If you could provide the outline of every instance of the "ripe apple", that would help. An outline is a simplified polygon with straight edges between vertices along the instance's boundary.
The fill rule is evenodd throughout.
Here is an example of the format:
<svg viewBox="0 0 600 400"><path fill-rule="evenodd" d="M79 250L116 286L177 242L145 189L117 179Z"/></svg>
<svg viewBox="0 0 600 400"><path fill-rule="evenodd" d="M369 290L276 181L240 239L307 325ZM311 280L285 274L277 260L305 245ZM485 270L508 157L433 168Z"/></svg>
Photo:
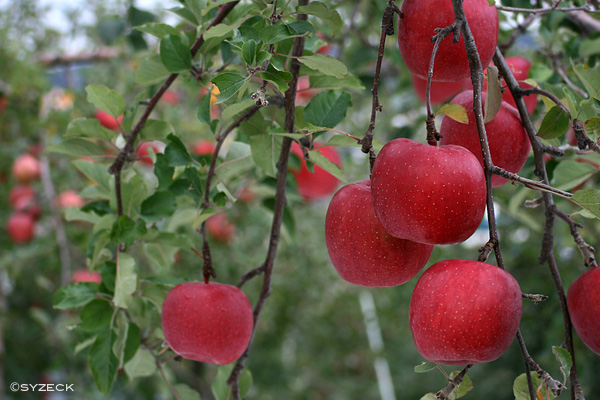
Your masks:
<svg viewBox="0 0 600 400"><path fill-rule="evenodd" d="M162 308L162 326L165 338L168 344L174 352L185 358L202 362L220 365L226 365L238 359L246 349L250 341L253 328L253 310L245 293L236 287L229 285L212 282L207 283L199 282L187 282L175 286L167 295Z"/></svg>
<svg viewBox="0 0 600 400"><path fill-rule="evenodd" d="M226 244L230 242L233 238L235 234L235 226L229 220L226 214L221 212L212 216L206 220L205 227L209 235L217 241Z"/></svg>
<svg viewBox="0 0 600 400"><path fill-rule="evenodd" d="M310 83L309 76L302 76L298 78L297 86L296 99L296 104L301 105L305 105L317 94L318 90L314 89L310 89Z"/></svg>
<svg viewBox="0 0 600 400"><path fill-rule="evenodd" d="M122 123L123 119L123 115L118 116L120 117L115 118L112 116L99 109L96 109L95 116L101 124L103 126L108 129L115 130L119 129L119 128Z"/></svg>
<svg viewBox="0 0 600 400"><path fill-rule="evenodd" d="M148 149L152 148L155 154L162 153L164 152L164 147L158 144L160 142L143 142L138 145L136 152L136 156L138 160L145 164L149 166L153 166L153 161L149 154Z"/></svg>
<svg viewBox="0 0 600 400"><path fill-rule="evenodd" d="M85 204L85 200L82 197L78 195L76 191L72 190L62 191L57 197L56 200L56 204L58 208L64 209L72 207L82 208Z"/></svg>
<svg viewBox="0 0 600 400"><path fill-rule="evenodd" d="M522 299L520 287L513 276L496 266L483 262L458 259L453 259L438 262L425 271L415 286L409 306L409 323L414 343L420 354L429 361L442 364L474 364L493 361L506 351L517 333L522 311Z"/></svg>
<svg viewBox="0 0 600 400"><path fill-rule="evenodd" d="M585 344L595 353L600 355L600 292L598 288L600 284L600 267L594 267L584 273L572 283L568 291L567 298L567 302L572 323L578 335Z"/></svg>
<svg viewBox="0 0 600 400"><path fill-rule="evenodd" d="M16 211L22 211L26 209L35 202L35 193L33 189L28 185L21 184L13 187L9 194L9 202Z"/></svg>
<svg viewBox="0 0 600 400"><path fill-rule="evenodd" d="M215 143L213 140L207 139L202 139L193 144L192 151L192 153L197 156L212 155L215 148Z"/></svg>
<svg viewBox="0 0 600 400"><path fill-rule="evenodd" d="M522 169L529 155L530 149L530 142L527 134L521 123L521 119L517 110L503 100L500 109L494 118L485 125L492 160L493 164L510 172L517 173ZM442 137L440 145L458 145L466 148L476 156L483 167L483 161L482 154L473 106L473 91L464 91L454 98L450 103L461 105L466 109L469 121L468 125L458 122L447 116L443 117L440 132ZM494 174L492 178L492 186L496 187L504 185L510 180ZM485 93L482 101L485 105Z"/></svg>
<svg viewBox="0 0 600 400"><path fill-rule="evenodd" d="M171 90L167 90L163 94L161 98L164 102L168 104L175 105L179 104L180 100L179 96L177 92Z"/></svg>
<svg viewBox="0 0 600 400"><path fill-rule="evenodd" d="M373 167L371 188L374 208L377 216L386 231L394 237L430 244L455 244L466 240L478 227L482 219L486 204L486 189L484 173L476 157L468 150L460 146L450 145L438 147L422 144L412 140L402 138L390 141L381 150Z"/></svg>
<svg viewBox="0 0 600 400"><path fill-rule="evenodd" d="M71 279L73 283L86 282L94 282L100 284L101 282L101 276L98 271L94 271L90 272L89 270L85 269L78 269L73 272Z"/></svg>
<svg viewBox="0 0 600 400"><path fill-rule="evenodd" d="M366 180L361 182L344 186L333 196L328 208L325 224L325 234L328 253L334 267L343 279L355 285L368 286L394 286L402 284L410 280L426 265L434 246L396 238L387 233L377 218L372 203L370 181Z"/></svg>
<svg viewBox="0 0 600 400"><path fill-rule="evenodd" d="M531 63L523 57L517 56L515 57L509 57L505 59L510 69L515 77L518 81L524 81L528 79L528 73L531 67ZM529 113L532 114L536 107L538 98L536 94L532 95L524 96L525 105ZM507 87L502 95L503 102L504 101L516 108L516 103L512 94ZM465 80L464 90L473 90L473 86L470 77ZM525 89L533 87L526 83L522 82L518 84ZM482 91L487 91L487 79L484 79L482 89ZM502 78L501 85L506 85L505 81Z"/></svg>
<svg viewBox="0 0 600 400"><path fill-rule="evenodd" d="M440 104L447 100L448 100L458 93L462 91L464 85L462 81L440 82L432 81L431 86L431 91L430 96L432 105ZM412 79L413 87L417 95L422 102L426 104L426 88L427 80L419 78L419 77L413 74Z"/></svg>
<svg viewBox="0 0 600 400"><path fill-rule="evenodd" d="M301 165L300 169L290 169L291 174L295 177L299 193L304 199L309 200L326 197L335 192L339 183L338 179L317 165L314 166L313 172L310 172L307 168L301 148L298 143L293 142L291 152L300 158ZM334 163L341 167L341 159L336 149L330 146L319 147L317 151ZM314 142L315 147L322 146L322 143Z"/></svg>
<svg viewBox="0 0 600 400"><path fill-rule="evenodd" d="M33 216L27 213L17 212L10 216L7 222L6 228L9 236L14 243L20 244L28 242L34 237L34 230L35 222Z"/></svg>
<svg viewBox="0 0 600 400"><path fill-rule="evenodd" d="M13 164L12 169L13 176L20 182L26 183L38 179L40 175L41 167L39 162L36 158L29 154L23 154L18 157Z"/></svg>
<svg viewBox="0 0 600 400"><path fill-rule="evenodd" d="M399 18L398 29L398 37L400 50L403 61L412 73L423 79L427 78L431 55L434 45L429 38L435 35L434 29L443 28L454 23L454 13L451 1L427 0L405 0L401 7L402 14ZM487 0L463 0L463 6L468 22L476 43L482 65L487 66L492 58L496 48L498 36L498 15L495 7L488 4ZM463 34L458 43L453 43L452 38L446 38L440 45L435 61L433 79L437 81L459 81L470 75L468 60L465 48Z"/></svg>

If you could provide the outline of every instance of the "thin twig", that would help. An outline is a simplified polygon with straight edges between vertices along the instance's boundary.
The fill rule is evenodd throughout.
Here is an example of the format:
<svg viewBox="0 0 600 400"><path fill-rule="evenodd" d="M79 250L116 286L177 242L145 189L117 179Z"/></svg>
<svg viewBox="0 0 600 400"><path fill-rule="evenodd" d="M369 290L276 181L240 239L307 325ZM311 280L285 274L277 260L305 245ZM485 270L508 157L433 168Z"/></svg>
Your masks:
<svg viewBox="0 0 600 400"><path fill-rule="evenodd" d="M522 177L517 174L507 171L501 168L496 166L492 166L491 171L493 174L498 175L510 180L521 183L529 188L549 193L568 199L574 196L572 195L574 194L553 187L542 182Z"/></svg>
<svg viewBox="0 0 600 400"><path fill-rule="evenodd" d="M513 7L504 6L500 5L496 5L496 8L501 11L514 12L519 12L532 14L541 15L556 11L561 12L584 11L587 13L600 13L600 10L595 10L588 6L572 7L567 7L559 8L561 7L538 8L534 9Z"/></svg>
<svg viewBox="0 0 600 400"><path fill-rule="evenodd" d="M595 249L591 245L587 244L578 232L578 228L582 228L584 226L579 223L575 221L567 214L560 210L556 207L554 207L553 210L555 214L566 222L569 226L571 234L573 237L576 244L580 250L582 254L584 265L588 268L592 268L598 266L595 258Z"/></svg>
<svg viewBox="0 0 600 400"><path fill-rule="evenodd" d="M472 363L464 367L453 379L449 381L448 385L444 388L436 393L435 398L443 400L450 400L450 396L455 389L459 387L463 380L467 372L472 366Z"/></svg>

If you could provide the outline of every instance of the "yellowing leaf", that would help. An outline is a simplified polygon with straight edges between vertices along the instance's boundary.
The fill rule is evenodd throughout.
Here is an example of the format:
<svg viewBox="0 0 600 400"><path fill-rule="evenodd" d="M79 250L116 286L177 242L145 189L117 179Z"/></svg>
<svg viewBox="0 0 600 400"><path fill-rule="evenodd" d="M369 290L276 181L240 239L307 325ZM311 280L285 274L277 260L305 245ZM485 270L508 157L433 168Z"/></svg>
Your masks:
<svg viewBox="0 0 600 400"><path fill-rule="evenodd" d="M437 110L436 115L442 114L447 116L460 123L467 124L469 123L468 115L466 110L463 106L455 104L444 104Z"/></svg>

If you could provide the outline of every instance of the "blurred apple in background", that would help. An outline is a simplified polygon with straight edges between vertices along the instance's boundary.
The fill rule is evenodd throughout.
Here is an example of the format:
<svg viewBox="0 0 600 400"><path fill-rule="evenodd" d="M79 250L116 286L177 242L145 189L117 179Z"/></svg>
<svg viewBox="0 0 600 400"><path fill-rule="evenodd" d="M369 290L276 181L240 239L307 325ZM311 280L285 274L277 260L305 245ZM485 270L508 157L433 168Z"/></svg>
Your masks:
<svg viewBox="0 0 600 400"><path fill-rule="evenodd" d="M34 180L38 179L40 175L41 167L39 162L36 158L29 154L23 154L17 158L13 164L12 171L14 177L20 182L26 183Z"/></svg>
<svg viewBox="0 0 600 400"><path fill-rule="evenodd" d="M162 96L161 98L163 102L168 104L175 105L179 104L180 100L179 94L176 92L171 90L167 90Z"/></svg>
<svg viewBox="0 0 600 400"><path fill-rule="evenodd" d="M94 271L90 272L89 270L85 269L79 269L74 271L72 275L72 279L71 279L73 283L86 282L95 282L99 284L101 283L101 276L98 271Z"/></svg>
<svg viewBox="0 0 600 400"><path fill-rule="evenodd" d="M229 220L227 216L224 212L219 212L206 220L205 225L207 232L212 238L221 243L225 244L229 243L233 239L235 232L235 227Z"/></svg>
<svg viewBox="0 0 600 400"><path fill-rule="evenodd" d="M56 204L58 208L63 209L74 207L80 208L85 205L85 201L82 197L78 195L76 191L72 190L62 191L57 197L56 200Z"/></svg>
<svg viewBox="0 0 600 400"><path fill-rule="evenodd" d="M197 156L212 155L216 145L214 141L210 139L201 139L193 144L192 149L192 153Z"/></svg>
<svg viewBox="0 0 600 400"><path fill-rule="evenodd" d="M35 222L33 216L28 213L18 212L10 216L7 222L6 228L9 236L14 243L18 244L22 244L30 241L34 236L34 232Z"/></svg>
<svg viewBox="0 0 600 400"><path fill-rule="evenodd" d="M151 147L155 154L162 153L164 152L164 145L159 142L143 142L139 144L139 145L136 151L136 156L138 160L145 164L152 167L154 163L148 152L149 147L150 149Z"/></svg>

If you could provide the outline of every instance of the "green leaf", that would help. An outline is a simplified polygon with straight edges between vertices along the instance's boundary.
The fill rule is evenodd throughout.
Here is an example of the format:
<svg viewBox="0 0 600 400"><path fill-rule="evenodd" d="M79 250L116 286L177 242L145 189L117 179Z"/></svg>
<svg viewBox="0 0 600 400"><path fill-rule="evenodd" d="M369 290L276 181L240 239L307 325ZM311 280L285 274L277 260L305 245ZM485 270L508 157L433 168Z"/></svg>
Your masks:
<svg viewBox="0 0 600 400"><path fill-rule="evenodd" d="M559 163L554 170L553 177L551 182L554 187L563 190L571 190L587 180L594 174L598 172L597 168L590 164L582 162L578 162L575 160L564 160Z"/></svg>
<svg viewBox="0 0 600 400"><path fill-rule="evenodd" d="M447 116L452 119L460 123L467 124L469 123L468 116L466 109L462 105L446 103L439 108L435 114L438 115L442 114Z"/></svg>
<svg viewBox="0 0 600 400"><path fill-rule="evenodd" d="M135 240L146 233L146 228L144 222L139 218L136 222L127 215L123 215L114 223L110 234L111 240L114 244L124 243L129 248Z"/></svg>
<svg viewBox="0 0 600 400"><path fill-rule="evenodd" d="M194 14L189 8L185 7L174 7L167 10L177 15L191 23L191 24L196 26L198 25L198 21Z"/></svg>
<svg viewBox="0 0 600 400"><path fill-rule="evenodd" d="M171 134L167 137L170 142L165 149L165 155L169 165L172 166L183 166L187 165L193 161L191 156L188 151L185 145L177 135Z"/></svg>
<svg viewBox="0 0 600 400"><path fill-rule="evenodd" d="M584 38L581 42L579 49L579 55L582 57L588 57L592 55L599 54L600 52L600 38L588 39L590 38Z"/></svg>
<svg viewBox="0 0 600 400"><path fill-rule="evenodd" d="M155 359L149 351L142 348L139 348L132 359L124 365L124 369L128 376L132 379L151 376L155 373L157 368Z"/></svg>
<svg viewBox="0 0 600 400"><path fill-rule="evenodd" d="M275 25L270 25L265 27L260 30L259 34L262 41L266 44L273 44L289 38L293 36L289 29L287 25L279 24Z"/></svg>
<svg viewBox="0 0 600 400"><path fill-rule="evenodd" d="M473 389L473 384L469 376L465 374L463 380L458 387L454 389L450 396L450 400L455 400L460 398L464 396ZM456 370L451 372L450 379L454 379L461 371Z"/></svg>
<svg viewBox="0 0 600 400"><path fill-rule="evenodd" d="M250 145L252 153L252 158L257 166L261 168L266 175L273 177L275 177L277 172L276 166L281 148L282 141L282 137L268 134L258 134L250 137Z"/></svg>
<svg viewBox="0 0 600 400"><path fill-rule="evenodd" d="M171 74L165 67L161 61L160 57L161 56L157 55L150 58L145 59L140 66L136 72L135 77L137 83L144 85L148 85L157 83L162 81Z"/></svg>
<svg viewBox="0 0 600 400"><path fill-rule="evenodd" d="M65 138L79 137L88 138L96 138L111 141L114 137L116 132L103 127L97 119L93 118L81 118L70 121L65 134L64 135Z"/></svg>
<svg viewBox="0 0 600 400"><path fill-rule="evenodd" d="M188 179L191 183L192 189L198 199L202 196L205 186L205 180L201 179L200 175L199 170L194 167L189 167L185 170L184 174Z"/></svg>
<svg viewBox="0 0 600 400"><path fill-rule="evenodd" d="M173 181L173 175L175 171L175 168L169 165L166 156L163 154L158 154L154 166L154 173L158 180L158 186L157 191L164 190L169 188Z"/></svg>
<svg viewBox="0 0 600 400"><path fill-rule="evenodd" d="M217 85L219 89L220 93L216 105L224 102L233 96L242 88L249 77L245 77L236 73L230 72L225 72L220 74L213 78L211 82Z"/></svg>
<svg viewBox="0 0 600 400"><path fill-rule="evenodd" d="M529 78L537 82L544 82L553 77L554 71L545 64L541 63L534 63L529 71Z"/></svg>
<svg viewBox="0 0 600 400"><path fill-rule="evenodd" d="M575 192L573 196L570 200L584 209L595 216L595 217L600 219L600 190L596 189L586 189Z"/></svg>
<svg viewBox="0 0 600 400"><path fill-rule="evenodd" d="M436 368L437 364L432 362L426 361L414 367L414 372L417 373L424 373L432 370Z"/></svg>
<svg viewBox="0 0 600 400"><path fill-rule="evenodd" d="M329 128L333 128L346 117L347 109L352 106L350 93L343 91L338 91L328 90L330 91L321 92L316 95L305 108L304 116L307 122L316 126L320 126Z"/></svg>
<svg viewBox="0 0 600 400"><path fill-rule="evenodd" d="M142 32L150 34L160 39L161 39L165 36L170 35L178 35L179 33L177 29L169 25L162 23L150 22L152 23L147 23L143 25L134 27L134 29L138 30Z"/></svg>
<svg viewBox="0 0 600 400"><path fill-rule="evenodd" d="M83 221L88 222L94 224L99 220L99 216L95 213L91 212L92 213L82 211L81 209L74 207L69 207L65 212L65 220L69 222L76 221Z"/></svg>
<svg viewBox="0 0 600 400"><path fill-rule="evenodd" d="M96 331L109 328L114 310L108 301L104 300L96 299L85 305L81 311L80 317L82 322L79 327L87 331Z"/></svg>
<svg viewBox="0 0 600 400"><path fill-rule="evenodd" d="M330 140L327 142L327 146L342 146L355 147L359 148L363 146L357 142L357 140L352 138L345 135L341 135L336 135L332 136Z"/></svg>
<svg viewBox="0 0 600 400"><path fill-rule="evenodd" d="M122 180L122 189L121 187L124 214L131 214L135 209L136 213L143 201L148 195L148 191L145 182L139 174L136 174L127 180ZM110 198L112 210L116 209L116 200L114 196Z"/></svg>
<svg viewBox="0 0 600 400"><path fill-rule="evenodd" d="M211 390L216 400L226 400L231 399L231 387L226 383L233 368L234 364L227 365L218 367L217 375L211 386ZM244 397L252 386L252 376L248 368L244 368L240 376L239 384L240 396Z"/></svg>
<svg viewBox="0 0 600 400"><path fill-rule="evenodd" d="M85 87L87 94L87 100L97 108L111 115L116 118L124 112L126 104L121 94L103 85L91 84Z"/></svg>
<svg viewBox="0 0 600 400"><path fill-rule="evenodd" d="M537 135L544 139L551 139L559 137L565 134L569 128L569 121L570 121L568 113L560 106L553 106L548 112L544 118L538 131Z"/></svg>
<svg viewBox="0 0 600 400"><path fill-rule="evenodd" d="M112 351L112 346L114 342L115 336L111 329L105 329L98 334L95 341L90 350L89 355L89 364L99 391L107 397L111 390L117 374L118 365L118 361Z"/></svg>
<svg viewBox="0 0 600 400"><path fill-rule="evenodd" d="M234 30L238 28L246 19L244 18L231 25L224 24L222 23L214 26L209 29L204 33L204 37L205 41L214 38L223 38L228 37L232 35Z"/></svg>
<svg viewBox="0 0 600 400"><path fill-rule="evenodd" d="M185 384L181 383L174 385L175 390L178 394L179 398L182 400L201 400L200 394L195 390L189 386Z"/></svg>
<svg viewBox="0 0 600 400"><path fill-rule="evenodd" d="M59 143L57 143L49 146L43 151L49 153L55 153L79 156L95 156L104 155L104 149L93 142L84 139L76 138L66 139Z"/></svg>
<svg viewBox="0 0 600 400"><path fill-rule="evenodd" d="M89 179L97 184L103 189L109 192L111 191L113 184L113 179L109 173L106 165L99 163L91 161L81 160L75 160L71 162L77 170L83 174Z"/></svg>
<svg viewBox="0 0 600 400"><path fill-rule="evenodd" d="M563 383L566 383L567 377L570 373L572 365L572 358L570 353L566 349L557 346L553 346L552 349L553 353L556 357L559 362L560 362L561 366L560 368L563 375Z"/></svg>
<svg viewBox="0 0 600 400"><path fill-rule="evenodd" d="M270 63L266 71L259 74L261 78L275 84L282 93L288 89L288 83L291 79L291 74L286 71L279 71Z"/></svg>
<svg viewBox="0 0 600 400"><path fill-rule="evenodd" d="M251 149L248 144L240 142L234 142L230 144L225 162L218 167L217 173L221 181L226 182L233 177L238 177L253 167L254 163L251 154ZM212 181L216 184L215 180Z"/></svg>
<svg viewBox="0 0 600 400"><path fill-rule="evenodd" d="M118 259L117 272L115 286L115 293L113 298L113 302L116 307L127 308L129 303L132 299L132 295L137 286L137 276L134 259L129 255L121 252Z"/></svg>
<svg viewBox="0 0 600 400"><path fill-rule="evenodd" d="M90 240L88 247L88 251L89 267L93 269L94 268L111 259L112 257L112 252L105 247L110 243L110 236L108 230L103 229L95 233ZM112 217L116 217L117 216L109 215Z"/></svg>
<svg viewBox="0 0 600 400"><path fill-rule="evenodd" d="M191 66L191 53L188 46L184 45L180 37L176 35L167 35L160 40L160 59L166 69L172 73L181 73L187 71Z"/></svg>
<svg viewBox="0 0 600 400"><path fill-rule="evenodd" d="M248 40L243 44L242 49L242 56L244 60L249 66L253 66L256 60L257 46L256 42L253 40Z"/></svg>
<svg viewBox="0 0 600 400"><path fill-rule="evenodd" d="M204 95L200 101L199 107L197 112L197 116L198 120L207 124L210 125L211 121L210 114L210 106L211 108L210 100L211 96L209 95Z"/></svg>
<svg viewBox="0 0 600 400"><path fill-rule="evenodd" d="M527 381L527 377L525 373L523 373L516 378L513 384L513 393L515 397L515 400L530 400L528 385ZM548 390L543 386L538 393L538 399L541 393L543 400L549 399L551 400L557 398L552 392ZM532 372L531 377L533 383L534 391L541 386L542 382L538 375Z"/></svg>
<svg viewBox="0 0 600 400"><path fill-rule="evenodd" d="M177 207L175 195L170 191L162 190L156 192L141 203L141 214L148 217L167 217L172 215L175 211Z"/></svg>
<svg viewBox="0 0 600 400"><path fill-rule="evenodd" d="M321 2L317 1L313 1L307 5L298 7L297 12L306 14L313 15L319 18L329 26L332 31L334 36L339 33L343 26L343 22L340 16L336 10L330 10L326 5Z"/></svg>
<svg viewBox="0 0 600 400"><path fill-rule="evenodd" d="M348 72L346 65L340 61L330 56L319 54L315 54L311 56L307 56L299 57L298 60L309 68L316 70L326 75L333 76L340 79L344 78Z"/></svg>
<svg viewBox="0 0 600 400"><path fill-rule="evenodd" d="M190 10L191 10L198 20L198 21L202 21L203 11L207 5L207 0L185 0L185 3Z"/></svg>
<svg viewBox="0 0 600 400"><path fill-rule="evenodd" d="M89 282L79 282L81 283L70 284L59 289L53 296L53 304L55 309L66 309L79 307L85 305L95 298L98 291L99 286L97 283Z"/></svg>
<svg viewBox="0 0 600 400"><path fill-rule="evenodd" d="M337 178L341 181L347 185L348 181L340 167L321 154L318 150L308 150L309 160L313 162L313 163Z"/></svg>
<svg viewBox="0 0 600 400"><path fill-rule="evenodd" d="M488 83L487 87L486 98L484 108L484 122L485 124L491 121L497 114L500 109L502 101L502 95L498 78L498 68L492 64L487 67L487 81Z"/></svg>
<svg viewBox="0 0 600 400"><path fill-rule="evenodd" d="M220 119L217 127L219 132L227 126L229 126L235 119L249 108L255 105L255 101L249 98L241 102L232 104L227 107L222 111Z"/></svg>
<svg viewBox="0 0 600 400"><path fill-rule="evenodd" d="M128 320L124 313L118 313L116 321L116 338L113 345L113 351L119 362L119 369L123 368L124 364L133 358L137 351L141 343L139 327L134 323Z"/></svg>
<svg viewBox="0 0 600 400"><path fill-rule="evenodd" d="M151 141L158 140L163 141L167 138L169 134L174 132L174 128L171 124L161 120L148 119L140 133L140 139L143 141Z"/></svg>
<svg viewBox="0 0 600 400"><path fill-rule="evenodd" d="M211 216L217 213L218 212L214 209L204 209L201 213L194 218L192 225L194 229L198 229L202 223L208 219Z"/></svg>
<svg viewBox="0 0 600 400"><path fill-rule="evenodd" d="M324 75L314 76L310 76L309 80L311 88L337 88L341 87L356 88L364 88L363 84L358 77L350 73L349 73L342 79L331 76Z"/></svg>
<svg viewBox="0 0 600 400"><path fill-rule="evenodd" d="M428 393L424 396L420 398L422 399L419 400L438 400L435 394L433 393Z"/></svg>
<svg viewBox="0 0 600 400"><path fill-rule="evenodd" d="M292 35L302 35L306 33L310 33L315 32L315 29L313 25L309 22L300 20L301 21L295 21L289 24L288 27L289 30Z"/></svg>
<svg viewBox="0 0 600 400"><path fill-rule="evenodd" d="M585 87L587 92L593 97L600 100L600 64L598 64L593 68L588 67L587 65L580 64L573 67L574 71Z"/></svg>

